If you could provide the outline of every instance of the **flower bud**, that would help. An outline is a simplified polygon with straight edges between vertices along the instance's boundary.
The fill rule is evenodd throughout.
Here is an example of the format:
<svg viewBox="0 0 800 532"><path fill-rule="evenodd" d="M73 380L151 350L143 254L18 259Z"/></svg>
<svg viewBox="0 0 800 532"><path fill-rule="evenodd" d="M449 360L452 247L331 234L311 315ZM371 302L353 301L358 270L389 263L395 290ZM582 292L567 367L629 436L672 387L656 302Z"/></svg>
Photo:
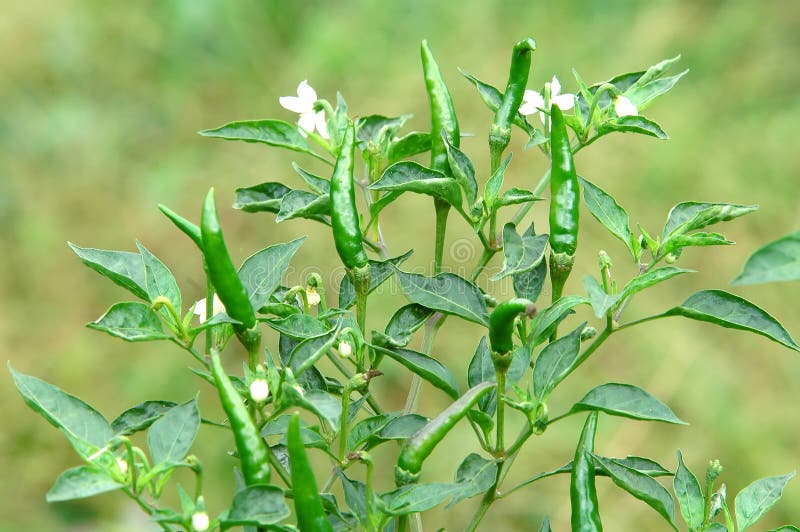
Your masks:
<svg viewBox="0 0 800 532"><path fill-rule="evenodd" d="M210 520L208 514L204 511L200 511L192 514L191 522L192 530L199 532L203 532L209 529L210 524Z"/></svg>
<svg viewBox="0 0 800 532"><path fill-rule="evenodd" d="M586 341L596 336L597 332L596 328L591 326L587 326L581 331L580 338L581 341Z"/></svg>
<svg viewBox="0 0 800 532"><path fill-rule="evenodd" d="M315 287L310 286L306 288L306 301L309 306L315 306L319 304L321 300L320 295Z"/></svg>
<svg viewBox="0 0 800 532"><path fill-rule="evenodd" d="M256 379L251 383L249 388L250 396L253 401L257 403L262 403L268 398L269 394L269 387L267 381L264 379Z"/></svg>
<svg viewBox="0 0 800 532"><path fill-rule="evenodd" d="M345 358L352 356L353 349L351 344L345 341L341 341L338 345L338 351L341 356Z"/></svg>
<svg viewBox="0 0 800 532"><path fill-rule="evenodd" d="M121 474L123 475L127 474L128 468L128 463L124 459L118 458L116 460L117 466Z"/></svg>
<svg viewBox="0 0 800 532"><path fill-rule="evenodd" d="M614 98L614 105L615 111L618 117L629 116L638 116L638 109L626 96L619 95Z"/></svg>

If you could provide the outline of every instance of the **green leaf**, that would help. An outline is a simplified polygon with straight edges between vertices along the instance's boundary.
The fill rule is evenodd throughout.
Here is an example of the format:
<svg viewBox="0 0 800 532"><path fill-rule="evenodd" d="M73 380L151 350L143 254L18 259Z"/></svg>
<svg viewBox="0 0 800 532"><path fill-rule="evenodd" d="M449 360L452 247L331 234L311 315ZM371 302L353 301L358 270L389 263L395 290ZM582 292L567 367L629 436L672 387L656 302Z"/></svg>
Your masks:
<svg viewBox="0 0 800 532"><path fill-rule="evenodd" d="M377 432L389 422L399 416L399 413L394 412L390 412L365 418L352 426L348 434L347 441L347 449L353 451L373 438Z"/></svg>
<svg viewBox="0 0 800 532"><path fill-rule="evenodd" d="M614 132L630 132L640 134L657 138L661 140L667 140L669 137L658 124L642 116L637 115L635 116L627 116L611 118L602 122L597 129L597 137L602 136Z"/></svg>
<svg viewBox="0 0 800 532"><path fill-rule="evenodd" d="M57 479L46 495L47 502L58 502L85 498L119 489L125 486L113 480L106 472L85 465L65 470Z"/></svg>
<svg viewBox="0 0 800 532"><path fill-rule="evenodd" d="M372 142L380 146L396 137L398 132L403 126L413 115L407 114L399 117L388 117L381 115L372 115L358 118L357 123L357 132L358 140L365 143Z"/></svg>
<svg viewBox="0 0 800 532"><path fill-rule="evenodd" d="M233 208L253 213L258 212L267 212L278 213L283 199L292 189L278 182L266 182L251 187L239 188L236 189L236 197L233 204Z"/></svg>
<svg viewBox="0 0 800 532"><path fill-rule="evenodd" d="M624 243L635 258L634 251L631 246L631 233L629 225L629 218L628 214L622 207L618 205L614 198L598 187L581 177L578 177L583 187L583 194L584 202L594 217L616 237Z"/></svg>
<svg viewBox="0 0 800 532"><path fill-rule="evenodd" d="M354 432L358 428L357 435L352 438L348 437L348 449L354 449L359 446L363 445L365 450L369 450L385 442L395 440L403 440L410 437L430 421L429 418L416 414L399 415L397 412L366 419L366 425L357 424L353 429ZM375 418L385 418L380 420Z"/></svg>
<svg viewBox="0 0 800 532"><path fill-rule="evenodd" d="M321 335L305 339L296 345L296 346L291 352L287 365L294 373L296 378L312 366L333 347L338 338L338 328Z"/></svg>
<svg viewBox="0 0 800 532"><path fill-rule="evenodd" d="M384 512L389 515L396 516L426 511L436 506L451 497L456 496L463 491L463 487L456 484L444 483L431 483L427 484L413 484L404 486L390 492L382 494L381 498L384 506Z"/></svg>
<svg viewBox="0 0 800 532"><path fill-rule="evenodd" d="M114 435L123 435L127 436L146 429L153 423L171 409L177 404L169 401L145 401L133 407L129 408L112 421L111 425Z"/></svg>
<svg viewBox="0 0 800 532"><path fill-rule="evenodd" d="M281 202L277 217L275 222L281 222L289 219L302 218L320 221L327 224L327 219L323 217L330 215L330 196L326 194L321 195L301 190L292 190L286 194Z"/></svg>
<svg viewBox="0 0 800 532"><path fill-rule="evenodd" d="M497 168L487 181L484 191L484 200L490 212L496 210L495 202L504 181L505 172L509 164L512 157L512 153L510 153Z"/></svg>
<svg viewBox="0 0 800 532"><path fill-rule="evenodd" d="M606 294L598 282L590 276L585 276L583 281L596 315L599 318L603 316L611 309L616 307L622 300L663 281L684 273L694 273L696 270L684 269L671 266L667 266L646 272L634 278L626 284L618 294L610 295Z"/></svg>
<svg viewBox="0 0 800 532"><path fill-rule="evenodd" d="M769 338L793 350L800 351L800 347L778 321L762 309L742 298L720 290L705 290L696 293L689 297L683 304L655 317L681 316L700 321L710 322L724 327L749 331Z"/></svg>
<svg viewBox="0 0 800 532"><path fill-rule="evenodd" d="M475 179L475 172L474 165L466 154L457 147L453 145L444 130L440 133L447 152L449 164L453 175L460 185L470 206L477 200L477 183Z"/></svg>
<svg viewBox="0 0 800 532"><path fill-rule="evenodd" d="M424 194L444 200L457 209L461 209L462 199L460 186L456 180L440 172L425 167L417 163L408 161L403 161L394 164L387 168L378 180L369 186L370 190L405 192L412 192Z"/></svg>
<svg viewBox="0 0 800 532"><path fill-rule="evenodd" d="M552 532L550 521L548 516L545 516L539 529L539 532Z"/></svg>
<svg viewBox="0 0 800 532"><path fill-rule="evenodd" d="M773 506L778 502L787 483L795 476L795 471L785 475L762 478L752 483L740 491L735 498L735 510L738 529L743 531L751 526L757 521Z"/></svg>
<svg viewBox="0 0 800 532"><path fill-rule="evenodd" d="M399 348L389 349L373 346L373 349L385 355L399 363L437 388L443 391L455 400L459 397L458 385L454 377L448 368L430 356L415 351Z"/></svg>
<svg viewBox="0 0 800 532"><path fill-rule="evenodd" d="M475 285L452 273L442 273L433 277L429 277L419 274L404 272L397 268L396 272L402 292L414 303L449 314L453 314L473 322L484 325L488 323L486 304L482 292Z"/></svg>
<svg viewBox="0 0 800 532"><path fill-rule="evenodd" d="M154 465L166 462L180 462L185 458L189 451L199 429L200 423L200 416L196 400L195 398L185 403L172 408L152 424L148 432L147 441L151 456Z"/></svg>
<svg viewBox="0 0 800 532"><path fill-rule="evenodd" d="M634 84L633 87L640 87L658 78L680 60L681 56L678 55L672 58L666 59L648 68Z"/></svg>
<svg viewBox="0 0 800 532"><path fill-rule="evenodd" d="M602 285L591 275L585 275L582 280L585 289L590 303L592 307L596 317L600 318L606 315L606 313L618 303L620 299L620 295L607 294Z"/></svg>
<svg viewBox="0 0 800 532"><path fill-rule="evenodd" d="M769 243L755 251L746 261L740 274L730 283L735 286L748 285L770 282L800 280L800 230Z"/></svg>
<svg viewBox="0 0 800 532"><path fill-rule="evenodd" d="M664 94L673 88L673 87L688 71L688 69L676 75L666 78L654 79L645 83L637 83L628 90L624 92L624 96L628 98L639 110L646 108L654 99Z"/></svg>
<svg viewBox="0 0 800 532"><path fill-rule="evenodd" d="M366 488L364 484L356 480L353 480L346 477L341 469L336 468L336 473L339 477L342 483L346 504L360 521L363 525L365 523L367 514L366 507Z"/></svg>
<svg viewBox="0 0 800 532"><path fill-rule="evenodd" d="M499 207L514 205L524 203L528 203L542 200L542 198L535 196L533 192L517 188L510 188L497 197L494 204Z"/></svg>
<svg viewBox="0 0 800 532"><path fill-rule="evenodd" d="M318 157L320 156L310 149L306 140L299 132L296 126L279 120L268 119L264 120L237 121L229 123L214 129L210 129L198 132L201 136L231 140L238 140L248 142L263 143L273 146L309 154Z"/></svg>
<svg viewBox="0 0 800 532"><path fill-rule="evenodd" d="M17 387L27 405L47 419L52 425L64 432L78 453L85 459L104 446L113 435L111 427L102 415L89 405L78 398L38 378L16 372L9 362L8 366Z"/></svg>
<svg viewBox="0 0 800 532"><path fill-rule="evenodd" d="M674 474L653 460L636 456L628 456L624 458L607 458L619 464L638 471L643 474L653 477L670 476ZM540 474L540 479L557 474L569 474L572 470L573 460L563 466L555 470L545 473ZM595 463L594 466L596 476L609 476L607 472Z"/></svg>
<svg viewBox="0 0 800 532"><path fill-rule="evenodd" d="M662 240L665 244L669 237L690 232L718 223L731 220L757 210L759 205L741 205L721 203L683 202L676 205L671 209L662 232Z"/></svg>
<svg viewBox="0 0 800 532"><path fill-rule="evenodd" d="M305 409L314 414L322 421L327 422L332 429L337 430L342 413L342 408L340 399L320 390L313 390L303 393L290 384L284 382L281 389L282 399L282 406L288 408L296 406Z"/></svg>
<svg viewBox="0 0 800 532"><path fill-rule="evenodd" d="M497 463L493 460L488 460L475 453L471 453L462 462L459 467L456 474L455 483L463 488L459 491L448 504L446 508L450 508L462 500L476 496L489 490L497 478Z"/></svg>
<svg viewBox="0 0 800 532"><path fill-rule="evenodd" d="M322 321L311 315L297 313L282 319L276 320L264 320L268 325L275 330L295 340L302 340L323 335L330 331L331 327L329 323Z"/></svg>
<svg viewBox="0 0 800 532"><path fill-rule="evenodd" d="M459 68L460 73L471 82L475 85L482 99L492 112L496 112L502 103L504 95L496 88L481 81L471 74ZM534 134L534 130L527 121L525 117L518 112L513 118L513 123L525 131L530 135Z"/></svg>
<svg viewBox="0 0 800 532"><path fill-rule="evenodd" d="M263 249L248 257L243 263L238 272L239 277L248 292L252 308L257 311L264 305L279 286L292 258L307 237L301 237L286 243L276 244Z"/></svg>
<svg viewBox="0 0 800 532"><path fill-rule="evenodd" d="M163 296L168 298L179 315L181 311L181 296L179 288L173 275L169 269L154 255L141 244L137 241L136 243L141 255L145 271L145 276L146 288L149 296L149 300L152 304L158 296ZM162 307L161 312L168 320L173 321L172 316L167 309Z"/></svg>
<svg viewBox="0 0 800 532"><path fill-rule="evenodd" d="M482 337L470 362L467 375L468 385L472 387L484 382L496 383L496 374L486 336ZM511 388L525 373L530 363L530 351L527 345L515 347L506 377L506 389ZM478 406L482 412L493 415L495 410L496 402L496 390L491 390L479 399Z"/></svg>
<svg viewBox="0 0 800 532"><path fill-rule="evenodd" d="M127 341L147 341L169 339L168 335L164 334L161 322L155 311L147 304L139 302L121 302L115 304L102 316L95 321L88 323L87 327L104 332Z"/></svg>
<svg viewBox="0 0 800 532"><path fill-rule="evenodd" d="M126 289L141 299L149 301L143 262L140 254L128 252L79 247L71 243L67 243L85 265L109 279L119 286Z"/></svg>
<svg viewBox="0 0 800 532"><path fill-rule="evenodd" d="M543 259L537 266L526 272L520 273L513 275L513 287L516 296L536 302L540 294L547 275L547 263ZM536 236L534 226L532 223L528 230L524 233L523 238Z"/></svg>
<svg viewBox="0 0 800 532"><path fill-rule="evenodd" d="M650 506L655 510L677 531L678 529L674 521L674 502L668 491L655 480L649 476L619 463L614 460L592 454L593 461L606 471L616 485Z"/></svg>
<svg viewBox="0 0 800 532"><path fill-rule="evenodd" d="M548 241L550 235L531 235L527 233L521 237L517 232L513 223L507 223L503 229L503 246L504 264L503 268L499 273L492 276L491 280L496 281L508 276L527 272L532 270L542 262Z"/></svg>
<svg viewBox="0 0 800 532"><path fill-rule="evenodd" d="M771 530L767 532L800 532L800 528L797 527L792 525L785 525L775 529L771 529Z"/></svg>
<svg viewBox="0 0 800 532"><path fill-rule="evenodd" d="M394 346L399 347L404 347L411 341L413 333L420 328L433 313L434 311L426 307L413 303L404 306L397 310L391 318L385 329L385 335L391 338Z"/></svg>
<svg viewBox="0 0 800 532"><path fill-rule="evenodd" d="M685 465L680 450L677 452L678 462L678 467L673 480L673 488L679 503L681 513L690 531L698 530L702 528L705 516L705 500L699 483L696 477Z"/></svg>
<svg viewBox="0 0 800 532"><path fill-rule="evenodd" d="M589 302L585 297L579 296L566 296L561 298L543 311L538 313L531 325L531 334L529 338L533 338L533 345L537 345L541 343L549 337L555 327L570 313L572 308L580 304L588 304Z"/></svg>
<svg viewBox="0 0 800 532"><path fill-rule="evenodd" d="M369 260L370 268L370 277L369 281L368 294L371 293L387 280L394 272L395 267L400 265L414 253L412 249L402 255L382 261L373 260ZM339 289L339 301L338 306L343 309L349 308L356 303L355 290L349 275L345 275L342 279Z"/></svg>
<svg viewBox="0 0 800 532"><path fill-rule="evenodd" d="M669 253L677 251L685 247L695 246L730 245L734 244L734 242L726 239L724 236L718 233L698 232L691 234L677 234L669 238L662 248L662 253Z"/></svg>
<svg viewBox="0 0 800 532"><path fill-rule="evenodd" d="M570 333L548 344L541 352L535 362L533 370L533 387L535 397L542 402L546 401L552 391L562 381L573 371L580 352L581 334L586 323L584 322Z"/></svg>
<svg viewBox="0 0 800 532"><path fill-rule="evenodd" d="M243 489L235 495L230 511L221 520L224 527L241 526L250 526L254 527L267 526L278 523L290 515L290 511L285 502L283 491L278 486L264 485L255 485Z"/></svg>
<svg viewBox="0 0 800 532"><path fill-rule="evenodd" d="M431 148L431 134L422 132L412 132L396 140L393 140L389 148L389 162L390 164L415 155L429 151Z"/></svg>
<svg viewBox="0 0 800 532"><path fill-rule="evenodd" d="M687 424L676 416L669 407L642 389L632 385L615 383L607 383L592 389L570 409L570 414L585 411L601 411L611 415L626 417L633 419L660 421L676 424Z"/></svg>
<svg viewBox="0 0 800 532"><path fill-rule="evenodd" d="M328 179L317 176L301 168L297 163L293 162L292 166L295 171L306 183L312 190L318 194L330 194L330 180Z"/></svg>

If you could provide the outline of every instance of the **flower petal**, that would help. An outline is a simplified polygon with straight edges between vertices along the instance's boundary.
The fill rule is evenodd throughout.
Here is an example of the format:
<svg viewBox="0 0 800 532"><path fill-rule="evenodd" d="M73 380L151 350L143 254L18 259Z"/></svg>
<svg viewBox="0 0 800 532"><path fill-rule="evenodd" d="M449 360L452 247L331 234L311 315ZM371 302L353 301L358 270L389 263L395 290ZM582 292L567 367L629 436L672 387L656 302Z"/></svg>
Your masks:
<svg viewBox="0 0 800 532"><path fill-rule="evenodd" d="M320 111L315 114L315 126L321 137L325 139L329 139L330 137L328 133L325 115L324 111Z"/></svg>
<svg viewBox="0 0 800 532"><path fill-rule="evenodd" d="M539 92L531 90L525 90L523 97L523 102L519 109L519 114L528 115L538 111L539 109L544 107L544 100L542 96Z"/></svg>
<svg viewBox="0 0 800 532"><path fill-rule="evenodd" d="M620 117L625 116L638 116L638 108L626 97L621 95L614 98L614 106L616 114Z"/></svg>
<svg viewBox="0 0 800 532"><path fill-rule="evenodd" d="M290 111L297 113L304 113L309 111L310 107L304 100L295 96L283 96L279 98L279 102L281 106Z"/></svg>
<svg viewBox="0 0 800 532"><path fill-rule="evenodd" d="M568 110L574 108L574 95L569 93L556 96L552 98L552 102L556 104L561 110Z"/></svg>
<svg viewBox="0 0 800 532"><path fill-rule="evenodd" d="M551 81L551 99L555 99L556 96L559 95L561 90L561 86L559 81L555 75L554 75ZM559 107L561 107L560 104Z"/></svg>
<svg viewBox="0 0 800 532"><path fill-rule="evenodd" d="M317 99L317 94L315 90L304 80L298 85L297 92L299 98L305 102L310 108Z"/></svg>
<svg viewBox="0 0 800 532"><path fill-rule="evenodd" d="M298 121L298 125L300 129L300 134L306 133L313 132L315 125L315 113L304 113L300 115Z"/></svg>

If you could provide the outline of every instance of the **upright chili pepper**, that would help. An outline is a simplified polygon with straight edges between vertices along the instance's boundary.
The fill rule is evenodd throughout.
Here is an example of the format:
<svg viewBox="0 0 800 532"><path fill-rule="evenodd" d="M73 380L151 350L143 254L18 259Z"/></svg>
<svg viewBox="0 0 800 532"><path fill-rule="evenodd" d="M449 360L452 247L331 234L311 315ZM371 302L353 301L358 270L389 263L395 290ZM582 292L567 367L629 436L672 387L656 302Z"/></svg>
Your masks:
<svg viewBox="0 0 800 532"><path fill-rule="evenodd" d="M512 350L513 346L512 337L514 321L519 314L524 313L526 317L530 318L536 315L536 308L533 302L527 299L521 298L513 298L513 299L500 303L489 316L489 338L491 347L493 352L502 356Z"/></svg>
<svg viewBox="0 0 800 532"><path fill-rule="evenodd" d="M369 286L370 266L363 245L363 241L355 199L354 176L355 128L352 122L348 126L336 162L331 180L331 222L336 249L340 257L352 279L356 294L358 324L364 331L366 312L366 298Z"/></svg>
<svg viewBox="0 0 800 532"><path fill-rule="evenodd" d="M464 417L471 408L485 393L494 388L494 383L484 382L473 387L408 439L401 450L395 470L395 478L398 486L417 482L423 462L430 454L436 446L460 419Z"/></svg>
<svg viewBox="0 0 800 532"><path fill-rule="evenodd" d="M243 475L247 486L269 483L270 478L269 459L269 450L258 430L240 396L222 366L219 354L216 349L211 349L211 370L218 392L223 409L228 417L234 436L237 452L239 456Z"/></svg>
<svg viewBox="0 0 800 532"><path fill-rule="evenodd" d="M449 175L450 171L446 149L441 134L443 130L453 146L460 147L460 134L458 122L451 95L445 83L438 65L434 58L426 40L423 40L421 46L421 54L423 70L431 115L431 168Z"/></svg>
<svg viewBox="0 0 800 532"><path fill-rule="evenodd" d="M511 135L511 123L520 107L529 76L531 63L531 53L536 50L536 42L531 38L526 38L516 43L513 49L512 54L508 80L503 99L495 114L494 121L490 131L489 139L492 162L492 170L496 169L500 162L503 152L509 144Z"/></svg>
<svg viewBox="0 0 800 532"><path fill-rule="evenodd" d="M554 301L560 298L565 283L571 271L577 246L577 240L579 225L579 205L580 191L567 129L563 114L559 107L553 103L551 107L551 167L550 178L551 198L549 214L550 230L549 242L551 249L550 266L551 280L553 287L552 296Z"/></svg>
<svg viewBox="0 0 800 532"><path fill-rule="evenodd" d="M591 412L588 416L580 437L573 461L570 485L571 515L572 531L589 532L602 531L602 524L600 518L595 482L595 472L594 463L589 455L594 449L594 442L598 416L597 412Z"/></svg>
<svg viewBox="0 0 800 532"><path fill-rule="evenodd" d="M299 415L293 414L289 421L287 436L287 443L289 458L293 497L298 526L301 532L332 532L333 529L326 516L313 472L311 468L300 432Z"/></svg>

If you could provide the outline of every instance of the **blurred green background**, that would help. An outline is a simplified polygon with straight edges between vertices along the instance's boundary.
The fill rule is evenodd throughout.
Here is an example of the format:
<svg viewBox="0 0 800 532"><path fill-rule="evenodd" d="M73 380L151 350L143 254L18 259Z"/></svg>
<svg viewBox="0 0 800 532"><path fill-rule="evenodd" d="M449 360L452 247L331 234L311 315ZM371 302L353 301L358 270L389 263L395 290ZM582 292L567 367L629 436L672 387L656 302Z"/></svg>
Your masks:
<svg viewBox="0 0 800 532"><path fill-rule="evenodd" d="M9 0L0 21L0 256L4 257L0 273L0 349L19 371L39 376L85 399L110 418L144 399L187 400L199 390L205 416L220 417L212 390L189 373L190 358L167 344L129 344L82 327L127 294L83 266L65 244L131 250L138 238L172 268L188 302L200 298L204 281L196 250L155 208L160 201L197 220L202 194L215 185L220 206L232 203L234 188L277 179L301 186L289 163L296 159L313 171L324 169L299 155L262 146L206 140L194 132L236 119L276 117L291 121L296 118L277 104L304 79L330 100L341 90L355 115L413 113L412 130L430 127L417 47L427 37L451 88L464 130L477 136L462 143L486 180L486 135L491 118L474 89L457 72L458 65L496 86L503 86L512 42L530 34L538 42L530 88L538 89L556 73L567 93L576 91L571 67L592 83L681 53L690 74L646 112L673 137L668 143L631 135L610 136L578 155L579 172L608 191L650 232L658 232L671 205L683 200L759 203L762 210L719 228L739 245L686 251L678 265L700 271L655 288L628 308L629 318L671 307L699 288L725 288L755 247L798 228L800 6L794 1L480 1L441 2L364 0L341 2L154 0L125 3L67 0L56 2ZM797 398L800 393L800 357L758 336L671 318L615 335L553 398L550 412L560 412L596 383L616 381L640 385L670 405L691 427L678 427L602 418L597 447L605 455L644 454L674 469L676 448L701 478L708 458L721 459L730 495L758 477L793 471L800 461ZM63 436L24 406L7 374L0 388L5 414L0 439L0 530L146 530L149 524L121 494L71 503L47 505L43 496L60 470L79 464ZM328 274L339 266L325 227L295 220L277 226L272 215L250 215L222 207L221 217L236 261L270 243L311 235L295 258L290 280L298 282L306 266ZM493 507L485 528L532 529L549 513L555 530L569 529L567 478L541 481ZM393 255L416 246L418 236L432 237L433 210L428 198L408 195L384 212L383 227ZM512 473L512 481L563 463L571 456L581 421L576 416L530 442ZM203 428L195 451L206 464L209 509L220 510L232 487L231 460L222 453L231 443L218 429ZM664 529L653 511L601 480L600 497L608 530ZM572 291L579 292L582 272L594 272L597 250L606 249L616 260L616 274L623 281L635 272L623 248L586 214ZM800 333L800 283L736 289ZM448 319L434 350L464 382L467 364L481 331ZM472 446L463 426L431 459L427 480L447 480ZM543 156L516 139L507 185L532 188L544 168ZM447 266L469 272L477 257L466 225L451 216ZM438 508L426 520L426 529L462 530L477 500L469 500L447 514ZM800 521L800 482L794 481L764 526ZM391 370L377 389L381 401L400 408L409 383L406 373ZM370 320L378 329L404 298L387 292L376 296ZM426 387L422 410L430 416L447 404L441 393ZM426 239L407 264L418 269L430 265L432 245ZM389 460L395 450L388 446L376 457ZM545 223L543 203L533 219ZM502 297L509 293L504 285L493 287ZM379 485L390 486L389 469Z"/></svg>

